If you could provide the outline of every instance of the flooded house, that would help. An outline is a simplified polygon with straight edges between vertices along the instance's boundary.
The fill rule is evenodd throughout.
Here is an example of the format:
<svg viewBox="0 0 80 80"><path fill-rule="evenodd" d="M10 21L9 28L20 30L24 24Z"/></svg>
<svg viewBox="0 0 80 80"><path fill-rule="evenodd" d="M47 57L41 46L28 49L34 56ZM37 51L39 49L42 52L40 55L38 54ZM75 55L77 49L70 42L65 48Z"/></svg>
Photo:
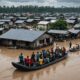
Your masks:
<svg viewBox="0 0 80 80"><path fill-rule="evenodd" d="M68 31L69 33L71 38L80 38L80 30L70 29Z"/></svg>
<svg viewBox="0 0 80 80"><path fill-rule="evenodd" d="M68 38L69 36L69 34L67 30L49 30L48 33L49 34L53 36L54 40L63 40Z"/></svg>
<svg viewBox="0 0 80 80"><path fill-rule="evenodd" d="M0 36L0 45L8 46L12 46L15 47L16 46L18 48L30 48L28 49L32 48L30 49L37 48L38 48L49 45L53 43L53 37L47 33L43 31L36 31L32 30L18 29L10 29L9 31L5 33Z"/></svg>
<svg viewBox="0 0 80 80"><path fill-rule="evenodd" d="M39 23L38 21L37 27L38 29L43 30L47 30L49 25L49 21L40 21Z"/></svg>

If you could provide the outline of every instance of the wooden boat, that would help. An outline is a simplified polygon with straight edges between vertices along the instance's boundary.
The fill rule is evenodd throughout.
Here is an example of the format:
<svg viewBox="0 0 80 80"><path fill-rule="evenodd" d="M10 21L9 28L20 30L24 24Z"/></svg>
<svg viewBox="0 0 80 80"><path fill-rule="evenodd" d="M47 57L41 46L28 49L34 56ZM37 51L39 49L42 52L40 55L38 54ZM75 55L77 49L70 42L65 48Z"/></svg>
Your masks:
<svg viewBox="0 0 80 80"><path fill-rule="evenodd" d="M29 67L25 65L21 64L18 62L12 62L12 64L16 69L24 71L31 71L41 69L53 64L54 64L67 58L67 53L66 55L60 58L50 62L46 64L40 65L42 66L38 66L32 67L34 66L30 67Z"/></svg>
<svg viewBox="0 0 80 80"><path fill-rule="evenodd" d="M80 51L80 49L78 48L72 48L68 51L73 52Z"/></svg>

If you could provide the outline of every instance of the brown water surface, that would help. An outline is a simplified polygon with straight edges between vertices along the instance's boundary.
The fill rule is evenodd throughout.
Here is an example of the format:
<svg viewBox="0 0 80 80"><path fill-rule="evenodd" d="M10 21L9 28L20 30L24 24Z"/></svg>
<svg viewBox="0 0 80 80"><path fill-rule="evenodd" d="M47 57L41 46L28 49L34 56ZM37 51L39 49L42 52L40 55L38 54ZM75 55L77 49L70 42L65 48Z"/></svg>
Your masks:
<svg viewBox="0 0 80 80"><path fill-rule="evenodd" d="M18 49L17 51L17 49L13 49L2 47L0 47L0 80L80 80L80 51L73 53L69 53L69 54L68 58L60 62L55 64L43 69L35 71L29 72L24 72L16 70L11 64L12 61L18 61L18 56L21 52L24 53L24 56L31 55L31 54L33 51L29 50ZM65 46L68 50L69 42L70 41L66 41L62 42L56 42L58 45L63 46ZM71 40L73 44L74 47L75 45L76 44L80 44L80 39L74 39L76 40ZM44 48L46 49L48 49L55 46L53 45L48 47ZM40 51L43 49L38 49L40 50L36 50L33 52L37 53L35 52Z"/></svg>

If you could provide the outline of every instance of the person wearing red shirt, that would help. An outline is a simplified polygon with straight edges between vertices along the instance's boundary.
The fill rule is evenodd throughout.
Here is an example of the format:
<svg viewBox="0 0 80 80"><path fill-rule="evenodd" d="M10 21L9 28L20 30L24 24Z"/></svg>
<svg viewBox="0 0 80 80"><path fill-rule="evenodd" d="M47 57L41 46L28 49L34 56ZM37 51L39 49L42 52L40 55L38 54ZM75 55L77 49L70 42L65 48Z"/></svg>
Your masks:
<svg viewBox="0 0 80 80"><path fill-rule="evenodd" d="M25 63L28 67L29 63L29 57L28 55L26 59L25 57Z"/></svg>

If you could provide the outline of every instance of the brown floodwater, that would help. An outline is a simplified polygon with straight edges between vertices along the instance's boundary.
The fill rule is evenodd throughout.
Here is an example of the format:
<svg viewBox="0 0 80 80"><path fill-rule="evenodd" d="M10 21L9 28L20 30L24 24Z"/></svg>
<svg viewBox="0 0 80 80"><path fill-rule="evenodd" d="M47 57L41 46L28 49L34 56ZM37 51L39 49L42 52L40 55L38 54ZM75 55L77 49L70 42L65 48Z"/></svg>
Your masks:
<svg viewBox="0 0 80 80"><path fill-rule="evenodd" d="M0 80L80 80L80 51L72 53L69 53L69 54L68 58L62 61L52 65L43 69L35 71L29 72L24 72L16 70L11 64L12 61L18 61L18 55L22 52L26 58L27 55L32 55L30 54L34 51L36 53L37 51L41 51L43 49L36 50L29 50L17 49L13 49L2 47L0 47ZM65 46L68 50L69 42L70 41L65 41L63 42L57 42L56 41L57 45L61 46ZM80 39L74 39L76 40L71 40L73 44L74 47L76 44L80 44ZM56 47L53 45L48 47L44 48L47 49L48 49L52 47Z"/></svg>

